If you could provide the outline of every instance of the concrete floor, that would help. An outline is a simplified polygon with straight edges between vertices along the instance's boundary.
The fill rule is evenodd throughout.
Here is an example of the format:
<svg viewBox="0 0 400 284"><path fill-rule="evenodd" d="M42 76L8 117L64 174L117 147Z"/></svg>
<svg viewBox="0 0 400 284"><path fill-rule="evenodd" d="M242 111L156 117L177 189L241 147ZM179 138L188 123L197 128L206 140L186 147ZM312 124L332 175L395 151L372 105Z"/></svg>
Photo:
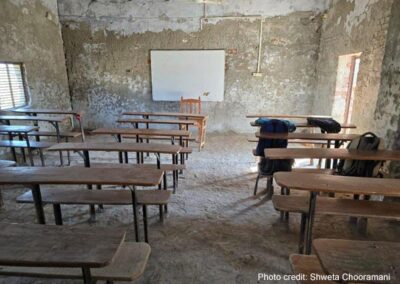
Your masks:
<svg viewBox="0 0 400 284"><path fill-rule="evenodd" d="M246 141L247 136L230 133L208 135L205 149L199 153L196 149L188 160L187 169L180 181L179 187L169 206L169 212L164 224L159 224L157 207L149 208L150 223L149 230L152 252L148 266L142 278L135 283L258 283L257 278L258 273L291 274L288 258L291 253L296 253L299 230L299 216L292 214L288 223L281 222L279 212L275 211L270 200L266 198L262 191L265 186L265 179L260 182L260 193L256 198L252 195L256 174L256 162L250 151L255 145ZM321 237L397 241L400 233L399 223L370 219L367 236L362 236L349 224L347 218L322 216L315 219L314 239ZM97 214L97 223L88 223L88 206L63 206L63 212L65 225L87 227L93 226L122 227L128 229L127 240L134 240L131 206L105 206L105 212ZM5 222L30 223L34 222L34 208L30 205L20 205L15 203L15 198L26 189L10 187L14 190L2 190L6 205L0 212L0 221ZM53 280L8 277L0 278L0 283L81 283L81 281ZM117 153L98 153L92 156L92 162L117 162ZM57 163L57 154L46 154L46 160L49 165ZM53 224L52 209L49 205L46 209L47 222ZM113 141L108 138L88 137L89 140ZM82 159L75 153L72 163L81 163ZM269 281L269 283L284 283L281 281ZM154 162L153 158L148 158L146 162ZM275 186L276 193L280 190ZM300 192L294 194L305 194Z"/></svg>

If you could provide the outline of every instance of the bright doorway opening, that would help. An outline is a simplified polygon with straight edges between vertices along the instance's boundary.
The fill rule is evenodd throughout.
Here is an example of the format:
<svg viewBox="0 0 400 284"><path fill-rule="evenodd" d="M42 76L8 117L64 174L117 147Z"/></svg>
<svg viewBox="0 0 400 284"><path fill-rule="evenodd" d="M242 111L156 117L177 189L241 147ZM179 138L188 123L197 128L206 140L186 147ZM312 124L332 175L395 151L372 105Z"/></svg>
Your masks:
<svg viewBox="0 0 400 284"><path fill-rule="evenodd" d="M361 53L355 53L339 56L335 90L333 106L332 111L332 117L341 123L350 123L352 115L355 92L357 84L358 74L360 66L360 59Z"/></svg>

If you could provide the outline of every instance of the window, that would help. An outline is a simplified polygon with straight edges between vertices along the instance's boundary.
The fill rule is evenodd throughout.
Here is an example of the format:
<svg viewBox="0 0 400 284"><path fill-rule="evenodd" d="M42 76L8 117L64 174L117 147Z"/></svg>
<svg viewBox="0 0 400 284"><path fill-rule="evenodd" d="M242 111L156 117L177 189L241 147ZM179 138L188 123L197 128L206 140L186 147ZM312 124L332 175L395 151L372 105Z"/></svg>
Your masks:
<svg viewBox="0 0 400 284"><path fill-rule="evenodd" d="M27 98L25 90L24 71L23 65L19 63L0 63L0 109L8 109L23 106L27 104Z"/></svg>

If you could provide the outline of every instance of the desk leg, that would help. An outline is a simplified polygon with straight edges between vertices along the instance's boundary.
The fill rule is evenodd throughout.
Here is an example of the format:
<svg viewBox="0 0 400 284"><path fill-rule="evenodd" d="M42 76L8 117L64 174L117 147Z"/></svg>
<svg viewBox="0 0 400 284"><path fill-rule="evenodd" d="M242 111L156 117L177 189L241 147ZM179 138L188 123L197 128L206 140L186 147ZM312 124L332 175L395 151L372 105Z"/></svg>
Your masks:
<svg viewBox="0 0 400 284"><path fill-rule="evenodd" d="M119 161L122 165L123 161L123 156L122 152L118 152L119 156ZM122 141L122 139L121 134L117 134L117 140L120 144Z"/></svg>
<svg viewBox="0 0 400 284"><path fill-rule="evenodd" d="M90 268L84 267L82 267L82 272L84 284L92 284L94 283L92 279Z"/></svg>
<svg viewBox="0 0 400 284"><path fill-rule="evenodd" d="M330 169L331 167L331 159L326 159L325 163L325 167L326 169ZM328 149L331 148L331 140L328 140L327 143L327 147Z"/></svg>
<svg viewBox="0 0 400 284"><path fill-rule="evenodd" d="M76 115L76 119L78 120L80 128L81 134L82 142L85 142L85 137L83 125L83 119L82 115Z"/></svg>
<svg viewBox="0 0 400 284"><path fill-rule="evenodd" d="M315 192L310 192L309 206L307 222L306 229L306 239L305 250L306 248L305 254L309 255L311 253L312 243L312 231L315 214L315 210L317 193Z"/></svg>
<svg viewBox="0 0 400 284"><path fill-rule="evenodd" d="M11 147L11 150L13 158L16 163L18 162L17 159L16 151L14 147ZM11 141L13 140L13 136L11 132L8 133L9 139Z"/></svg>
<svg viewBox="0 0 400 284"><path fill-rule="evenodd" d="M53 204L53 209L55 221L56 226L57 225L63 225L62 214L61 208L61 204Z"/></svg>
<svg viewBox="0 0 400 284"><path fill-rule="evenodd" d="M30 142L29 140L28 133L25 133L25 137L27 144L28 153L30 162L32 167L33 165L34 167L34 162L32 154L32 150L30 146Z"/></svg>
<svg viewBox="0 0 400 284"><path fill-rule="evenodd" d="M90 168L90 159L89 152L87 151L83 151L84 161L84 163L85 167ZM95 207L94 205L90 205L90 221L93 222L95 221L96 215L95 211ZM88 184L87 187L90 191L93 188L91 184Z"/></svg>
<svg viewBox="0 0 400 284"><path fill-rule="evenodd" d="M137 205L136 192L136 188L134 185L133 188L130 189L131 191L132 200L133 214L134 223L135 235L136 242L138 242L140 241L139 234L138 217Z"/></svg>
<svg viewBox="0 0 400 284"><path fill-rule="evenodd" d="M61 142L61 138L59 125L58 122L55 122L54 126L56 130L57 138L57 143L60 143ZM60 157L60 161L62 167L64 164L62 151L59 152Z"/></svg>
<svg viewBox="0 0 400 284"><path fill-rule="evenodd" d="M45 216L43 208L42 198L40 189L40 185L33 185L31 190L36 212L37 220L39 224L45 224Z"/></svg>
<svg viewBox="0 0 400 284"><path fill-rule="evenodd" d="M163 206L161 205L159 205L159 214L160 220L162 223L164 219L164 215ZM155 155L157 159L157 168L159 169L161 168L161 164L160 157L159 153L155 153ZM158 186L158 188L160 191L162 187L161 186L161 182Z"/></svg>

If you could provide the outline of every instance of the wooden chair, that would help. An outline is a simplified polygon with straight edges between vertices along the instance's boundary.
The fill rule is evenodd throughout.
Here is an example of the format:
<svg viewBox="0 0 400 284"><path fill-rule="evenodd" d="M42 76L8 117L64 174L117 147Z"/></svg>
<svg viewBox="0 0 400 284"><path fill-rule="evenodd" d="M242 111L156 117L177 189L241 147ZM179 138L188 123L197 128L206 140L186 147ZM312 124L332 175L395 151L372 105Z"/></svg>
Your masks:
<svg viewBox="0 0 400 284"><path fill-rule="evenodd" d="M201 98L200 95L198 99L186 99L182 97L181 96L180 103L180 112L182 113L201 114ZM197 141L199 144L199 151L204 147L205 143L205 138L206 126L207 118L201 119L196 119L192 118L190 119L196 120L196 125L198 129L198 137Z"/></svg>

